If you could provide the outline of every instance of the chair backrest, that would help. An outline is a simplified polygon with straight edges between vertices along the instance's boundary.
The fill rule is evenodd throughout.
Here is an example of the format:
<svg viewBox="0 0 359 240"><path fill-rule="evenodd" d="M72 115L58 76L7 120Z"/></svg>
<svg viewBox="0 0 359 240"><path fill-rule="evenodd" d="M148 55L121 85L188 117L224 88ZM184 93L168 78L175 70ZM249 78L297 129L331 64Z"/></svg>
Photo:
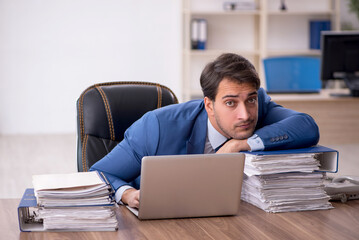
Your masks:
<svg viewBox="0 0 359 240"><path fill-rule="evenodd" d="M108 153L123 139L125 130L134 122L147 112L167 105L178 103L176 96L169 88L159 84L144 82L110 82L106 83L96 84L88 88L82 93L77 101L77 133L78 137L77 156L78 171L88 171L93 164L102 158Z"/></svg>
<svg viewBox="0 0 359 240"><path fill-rule="evenodd" d="M300 92L319 92L321 88L320 73L320 59L317 57L293 56L288 56L284 57L275 57L267 58L263 60L265 75L267 91L271 93Z"/></svg>

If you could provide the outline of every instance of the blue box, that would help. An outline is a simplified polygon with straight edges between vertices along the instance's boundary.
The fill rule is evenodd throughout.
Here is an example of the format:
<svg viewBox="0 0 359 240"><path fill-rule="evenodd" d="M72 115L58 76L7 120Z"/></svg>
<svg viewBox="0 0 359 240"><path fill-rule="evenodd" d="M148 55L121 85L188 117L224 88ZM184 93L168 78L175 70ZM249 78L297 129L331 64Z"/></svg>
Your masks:
<svg viewBox="0 0 359 240"><path fill-rule="evenodd" d="M270 93L316 93L320 92L321 87L320 72L320 61L319 57L291 56L285 56L283 57L274 57L268 58L263 60L264 66L266 83L267 91Z"/></svg>

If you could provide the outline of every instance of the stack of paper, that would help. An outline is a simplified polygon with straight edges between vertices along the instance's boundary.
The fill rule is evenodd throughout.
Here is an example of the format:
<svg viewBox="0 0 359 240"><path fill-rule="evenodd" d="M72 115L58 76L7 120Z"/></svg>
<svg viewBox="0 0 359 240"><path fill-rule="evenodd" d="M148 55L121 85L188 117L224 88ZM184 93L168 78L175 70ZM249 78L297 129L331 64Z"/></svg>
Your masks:
<svg viewBox="0 0 359 240"><path fill-rule="evenodd" d="M323 184L324 174L314 171L319 169L320 163L318 159L318 153L307 154L302 154L258 155L250 154L246 154L245 170L244 168L245 175L242 188L242 192L241 199L250 203L268 212L280 212L297 211L326 209L333 208L329 202L329 196L325 193Z"/></svg>
<svg viewBox="0 0 359 240"><path fill-rule="evenodd" d="M43 221L43 226L45 230L80 231L112 231L117 229L117 221L115 213L115 205L111 197L112 192L109 184L96 172L82 172L84 173L61 174L39 175L33 176L33 185L38 207L36 218Z"/></svg>
<svg viewBox="0 0 359 240"><path fill-rule="evenodd" d="M37 175L33 176L33 184L38 205L50 207L51 206L75 206L98 205L110 204L112 200L109 195L111 190L110 186L99 177L97 172L85 172L81 173L63 174L41 175Z"/></svg>
<svg viewBox="0 0 359 240"><path fill-rule="evenodd" d="M39 218L43 219L43 225L44 229L49 230L55 230L78 231L112 231L116 230L118 225L117 220L115 216L114 209L104 206L95 206L97 207L91 206L93 207L70 207L50 208L44 207L38 209Z"/></svg>
<svg viewBox="0 0 359 240"><path fill-rule="evenodd" d="M319 161L315 158L316 154L312 153L302 154L291 154L265 155L260 155L246 154L245 168L245 172L248 176L270 174L278 173L295 172L293 171L302 172L313 172L314 170L318 170L320 165Z"/></svg>

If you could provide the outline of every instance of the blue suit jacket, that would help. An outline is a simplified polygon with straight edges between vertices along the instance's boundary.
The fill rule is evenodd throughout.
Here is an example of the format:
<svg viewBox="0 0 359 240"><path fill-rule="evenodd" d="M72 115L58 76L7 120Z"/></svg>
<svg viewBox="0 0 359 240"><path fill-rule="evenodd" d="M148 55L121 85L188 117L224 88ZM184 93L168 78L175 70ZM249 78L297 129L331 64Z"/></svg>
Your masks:
<svg viewBox="0 0 359 240"><path fill-rule="evenodd" d="M207 121L208 117L205 109L203 100L193 100L186 103L171 105L146 113L143 117L134 123L125 133L124 140L119 143L110 153L91 167L91 170L97 170L103 172L111 183L113 188L116 190L123 185L129 184L139 189L139 178L141 167L141 160L143 156L164 155L189 154L203 154L207 131ZM306 114L296 112L292 110L286 109L272 102L263 89L259 89L258 94L258 121L255 132L262 140L266 150L275 149L283 149L307 147L316 144L319 139L319 130L314 120Z"/></svg>

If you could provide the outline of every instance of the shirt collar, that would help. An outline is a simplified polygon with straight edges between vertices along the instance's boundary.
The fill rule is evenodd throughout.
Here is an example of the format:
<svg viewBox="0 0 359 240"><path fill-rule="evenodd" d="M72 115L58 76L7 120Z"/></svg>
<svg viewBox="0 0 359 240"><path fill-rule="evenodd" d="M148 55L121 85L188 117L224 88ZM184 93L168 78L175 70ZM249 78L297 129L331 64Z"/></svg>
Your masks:
<svg viewBox="0 0 359 240"><path fill-rule="evenodd" d="M221 145L226 141L227 141L227 138L217 131L213 126L208 118L207 130L208 134L208 139L213 149L215 149Z"/></svg>

